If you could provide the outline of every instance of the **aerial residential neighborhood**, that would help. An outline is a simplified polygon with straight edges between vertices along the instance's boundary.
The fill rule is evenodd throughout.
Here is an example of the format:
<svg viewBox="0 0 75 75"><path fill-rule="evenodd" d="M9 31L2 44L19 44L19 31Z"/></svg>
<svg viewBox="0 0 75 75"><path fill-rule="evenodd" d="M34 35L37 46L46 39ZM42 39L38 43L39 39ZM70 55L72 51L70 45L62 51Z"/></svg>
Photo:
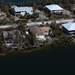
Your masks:
<svg viewBox="0 0 75 75"><path fill-rule="evenodd" d="M35 9L33 6L21 6L13 5L9 7L6 5L5 5L1 8L0 9L0 36L1 40L0 38L1 46L0 45L1 51L4 50L2 51L15 50L27 50L28 48L44 46L44 45L51 44L53 46L55 45L54 42L57 44L60 44L57 42L62 40L60 39L65 38L71 37L70 38L69 41L72 43L75 43L75 36L74 38L75 34L75 25L74 20L75 22L74 15L71 11L70 11L57 4L51 4L49 5L45 5L42 9L41 11L39 8L36 7ZM61 41L63 42L68 43L64 41L68 41L66 40ZM6 7L7 7L9 8L6 9ZM71 40L72 38L72 41L70 41ZM4 9L5 8L5 11Z"/></svg>
<svg viewBox="0 0 75 75"><path fill-rule="evenodd" d="M26 75L26 73L30 75L33 75L30 73L34 73L40 75L46 74L47 75L47 73L50 75L58 75L59 72L60 74L61 75L71 75L75 73L75 34L75 0L0 0L0 75Z"/></svg>

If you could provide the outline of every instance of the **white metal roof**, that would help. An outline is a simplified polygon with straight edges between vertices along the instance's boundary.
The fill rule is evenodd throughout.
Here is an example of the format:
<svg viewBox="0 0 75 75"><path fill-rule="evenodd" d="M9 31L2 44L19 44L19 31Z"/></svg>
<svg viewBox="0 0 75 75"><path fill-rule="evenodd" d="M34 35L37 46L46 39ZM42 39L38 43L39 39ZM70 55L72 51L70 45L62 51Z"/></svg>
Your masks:
<svg viewBox="0 0 75 75"><path fill-rule="evenodd" d="M18 6L14 5L12 6L10 7L13 8L17 7Z"/></svg>
<svg viewBox="0 0 75 75"><path fill-rule="evenodd" d="M33 12L33 8L31 7L26 7L28 6L24 7L18 7L14 5L15 6L10 7L12 8L16 11L14 12L26 12L30 14L34 13Z"/></svg>
<svg viewBox="0 0 75 75"><path fill-rule="evenodd" d="M49 9L50 11L57 10L62 10L64 9L59 6L60 5L55 4L51 4L53 5L46 5L45 7Z"/></svg>
<svg viewBox="0 0 75 75"><path fill-rule="evenodd" d="M24 16L25 14L25 12L21 12L21 15Z"/></svg>
<svg viewBox="0 0 75 75"><path fill-rule="evenodd" d="M73 22L69 22L61 25L69 31L71 31L75 30L75 23Z"/></svg>

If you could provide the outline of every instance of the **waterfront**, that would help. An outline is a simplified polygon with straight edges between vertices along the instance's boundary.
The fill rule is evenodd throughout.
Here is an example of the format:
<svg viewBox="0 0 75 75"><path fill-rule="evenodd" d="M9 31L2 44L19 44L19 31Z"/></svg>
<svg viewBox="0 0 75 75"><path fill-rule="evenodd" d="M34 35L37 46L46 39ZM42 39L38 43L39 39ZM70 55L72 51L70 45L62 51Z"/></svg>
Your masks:
<svg viewBox="0 0 75 75"><path fill-rule="evenodd" d="M38 71L36 72L41 71L47 72L45 71L53 72L65 72L67 73L71 72L73 73L75 69L75 59L74 61L75 57L75 47L64 48L60 49L62 48L56 49L48 47L43 48L42 50L36 51L29 53L22 53L14 54L10 55L10 54L4 57L0 57L0 73L5 73L3 74L8 73L12 74L10 73L13 72L12 75L13 75L14 72L16 72L16 74L24 73L28 71L35 71L33 72Z"/></svg>
<svg viewBox="0 0 75 75"><path fill-rule="evenodd" d="M53 41L54 42L50 45L53 47L54 47L54 48L49 47L51 46L46 46L46 48L44 44L43 46L44 48L39 49L41 50L36 49L38 50L29 50L23 49L23 53L21 50L22 48L20 47L22 44L24 49L26 44L26 48L28 44L28 47L30 47L32 42L31 38L28 40L30 41L29 43L26 38L24 41L24 42L21 42L24 40L20 40L23 38L19 38L22 36L20 35L18 35L18 40L17 37L14 41L13 38L14 37L11 37L12 39L15 43L16 44L17 44L19 50L16 49L15 51L13 50L12 52L12 48L9 52L7 51L6 53L8 54L1 56L0 57L0 75L6 75L4 74L9 75L7 74L14 75L22 75L26 74L27 73L27 75L28 75L28 73L34 72L35 72L35 75L40 71L44 73L44 72L49 71L50 74L51 72L55 73L54 75L56 75L56 73L54 72L62 72L60 73L64 72L68 73L71 72L71 74L69 75L73 75L72 74L75 70L75 49L74 45L73 47L71 47L72 43L73 42L71 42L73 38L72 39L70 38L65 37L65 36L61 38L60 37L60 42L59 40ZM5 46L1 47L4 52L4 47ZM24 45L23 43L25 43L27 40L27 43ZM57 31L59 29L57 26ZM22 26L23 30L25 29ZM31 71L31 72L27 72L28 70L29 71ZM37 24L40 23L39 21ZM55 48L56 45L56 47L57 47L59 48ZM56 22L59 23L59 21ZM31 23L28 24L31 25ZM56 30L56 27L54 27L55 28ZM19 30L20 32L20 27ZM40 46L42 46L41 44ZM65 49L64 47L65 45ZM46 73L45 75L47 75ZM64 75L63 73L62 75ZM66 75L68 75L67 73ZM22 33L23 35L23 32ZM50 41L51 43L51 40Z"/></svg>

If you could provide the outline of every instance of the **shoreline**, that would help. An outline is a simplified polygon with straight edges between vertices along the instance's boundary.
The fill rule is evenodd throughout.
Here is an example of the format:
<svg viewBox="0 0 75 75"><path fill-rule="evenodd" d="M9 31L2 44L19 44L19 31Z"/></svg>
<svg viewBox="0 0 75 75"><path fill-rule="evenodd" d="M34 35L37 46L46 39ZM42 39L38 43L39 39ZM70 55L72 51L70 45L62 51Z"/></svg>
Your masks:
<svg viewBox="0 0 75 75"><path fill-rule="evenodd" d="M40 48L36 48L27 50L23 51L25 50L21 51L22 50L19 51L11 50L1 53L0 52L0 56L5 56L13 54L17 53L15 54L19 53L17 54L22 53L29 53L41 50L41 47L38 47Z"/></svg>
<svg viewBox="0 0 75 75"><path fill-rule="evenodd" d="M53 48L57 49L56 48L58 49L63 48L61 49L70 48L74 47L75 44L72 45L70 45L64 46L66 45L62 46L63 45L59 46L55 46L53 47L50 45L46 45L42 47L39 47L27 50L23 51L25 50L22 51L22 50L19 51L11 50L1 53L0 52L0 57L3 56L1 57L6 56L16 54L21 54L30 53L38 51L43 51L45 47L46 48L50 47L50 49L55 49Z"/></svg>

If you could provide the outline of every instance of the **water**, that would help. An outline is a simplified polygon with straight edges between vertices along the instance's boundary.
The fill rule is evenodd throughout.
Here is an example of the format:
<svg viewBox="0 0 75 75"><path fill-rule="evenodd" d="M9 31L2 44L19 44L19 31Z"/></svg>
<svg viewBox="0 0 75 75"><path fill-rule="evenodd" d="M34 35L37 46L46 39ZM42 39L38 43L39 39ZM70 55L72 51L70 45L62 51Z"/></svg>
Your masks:
<svg viewBox="0 0 75 75"><path fill-rule="evenodd" d="M5 2L12 2L16 3L25 1L27 0L5 0Z"/></svg>
<svg viewBox="0 0 75 75"><path fill-rule="evenodd" d="M15 3L26 2L30 2L30 1L34 2L38 2L39 1L40 3L40 0L35 1L37 0L3 0L6 2L11 2Z"/></svg>
<svg viewBox="0 0 75 75"><path fill-rule="evenodd" d="M40 72L44 72L48 71L49 73L54 72L52 73L59 72L63 75L62 72L67 72L65 73L73 72L70 74L74 73L75 69L75 48L71 47L73 48L57 49L53 49L49 47L46 47L40 51L36 51L31 53L17 54L7 55L9 56L4 57L0 57L0 75L10 74L13 75L13 74L15 75L19 74L18 75L22 74L31 73L26 71L30 71L33 72L37 73L36 72L38 73L40 70ZM13 73L16 72L15 74ZM1 74L2 73L4 74Z"/></svg>
<svg viewBox="0 0 75 75"><path fill-rule="evenodd" d="M47 73L52 73L52 72L56 74L55 72L60 72L60 75L62 74L63 75L65 74L68 75L71 71L71 74L70 75L75 72L75 47L69 48L58 48L60 49L47 47L45 48L42 49L42 50L29 53L19 54L14 54L3 57L0 57L0 75L6 75L4 74L8 75L6 74L15 75L23 75L27 73L30 73L31 74L32 70L35 74L35 75L40 72L46 72L47 70ZM16 1L15 2L20 2L24 0L15 0ZM14 2L14 1L14 0L11 0L10 1L11 1ZM27 72L27 71L31 71L31 72ZM9 0L8 0L7 0L8 2ZM64 71L64 74L63 73Z"/></svg>

